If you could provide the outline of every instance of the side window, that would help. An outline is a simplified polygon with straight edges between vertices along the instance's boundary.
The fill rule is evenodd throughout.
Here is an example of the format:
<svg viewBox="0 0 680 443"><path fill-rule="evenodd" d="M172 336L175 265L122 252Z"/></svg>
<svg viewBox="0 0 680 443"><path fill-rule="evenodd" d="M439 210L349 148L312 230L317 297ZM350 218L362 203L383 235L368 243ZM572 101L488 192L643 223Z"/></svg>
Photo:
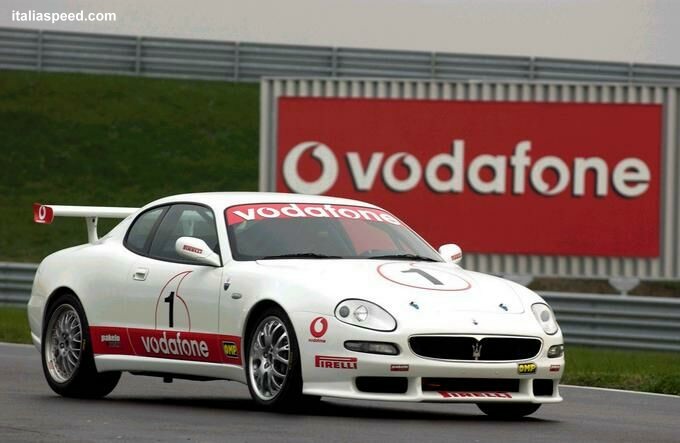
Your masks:
<svg viewBox="0 0 680 443"><path fill-rule="evenodd" d="M148 253L151 257L165 260L185 262L185 258L180 257L175 250L175 243L179 237L194 237L203 240L214 251L219 253L217 232L213 212L209 209L202 206L186 204L178 204L171 207L159 226Z"/></svg>
<svg viewBox="0 0 680 443"><path fill-rule="evenodd" d="M146 249L147 243L150 239L149 237L156 223L166 207L160 207L147 211L137 218L129 230L124 244L132 251L140 254L144 254Z"/></svg>

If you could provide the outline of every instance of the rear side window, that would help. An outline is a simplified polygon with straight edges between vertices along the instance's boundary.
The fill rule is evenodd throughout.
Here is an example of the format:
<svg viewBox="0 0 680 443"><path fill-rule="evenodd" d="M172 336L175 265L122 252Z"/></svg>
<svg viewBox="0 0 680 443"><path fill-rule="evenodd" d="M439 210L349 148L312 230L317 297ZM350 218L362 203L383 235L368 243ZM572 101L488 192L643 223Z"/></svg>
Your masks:
<svg viewBox="0 0 680 443"><path fill-rule="evenodd" d="M128 232L125 244L131 251L141 254L144 254L153 229L166 207L160 207L148 211L144 213L135 220Z"/></svg>
<svg viewBox="0 0 680 443"><path fill-rule="evenodd" d="M186 204L178 204L172 206L161 222L153 239L149 253L150 257L166 260L184 262L188 261L179 256L176 251L175 246L177 239L181 237L194 237L203 240L215 252L219 254L218 241L215 220L212 210L202 206Z"/></svg>

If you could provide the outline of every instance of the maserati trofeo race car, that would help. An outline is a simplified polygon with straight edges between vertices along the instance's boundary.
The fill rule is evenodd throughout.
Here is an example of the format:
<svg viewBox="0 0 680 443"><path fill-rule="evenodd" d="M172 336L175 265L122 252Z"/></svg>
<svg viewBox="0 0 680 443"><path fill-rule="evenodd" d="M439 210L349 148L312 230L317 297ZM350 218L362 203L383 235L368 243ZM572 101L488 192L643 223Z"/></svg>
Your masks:
<svg viewBox="0 0 680 443"><path fill-rule="evenodd" d="M461 248L452 244L441 246L438 252L393 214L365 202L327 197L269 193L203 193L166 197L139 208L34 205L34 220L39 223L51 223L55 216L78 216L86 219L89 243L56 252L43 260L37 271L28 308L32 340L41 353L45 378L55 393L71 397L102 397L113 391L122 373L197 380L225 379L246 383L256 403L269 408L292 408L323 397L394 401L475 403L487 415L516 418L533 413L542 404L562 401L557 385L564 371L563 338L551 309L536 293L509 281L460 268ZM106 235L97 238L98 217L125 218Z"/></svg>

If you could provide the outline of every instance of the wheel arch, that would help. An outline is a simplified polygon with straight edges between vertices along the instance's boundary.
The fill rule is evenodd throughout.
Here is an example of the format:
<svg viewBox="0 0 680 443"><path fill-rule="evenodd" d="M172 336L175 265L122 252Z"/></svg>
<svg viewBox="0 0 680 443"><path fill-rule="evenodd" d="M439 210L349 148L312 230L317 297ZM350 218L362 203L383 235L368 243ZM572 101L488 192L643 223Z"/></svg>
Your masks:
<svg viewBox="0 0 680 443"><path fill-rule="evenodd" d="M77 300L84 313L84 307L82 301L75 291L71 288L67 286L60 286L53 290L49 295L46 300L42 315L41 334L45 327L47 314L50 310L52 306L59 297L64 294L72 294Z"/></svg>
<svg viewBox="0 0 680 443"><path fill-rule="evenodd" d="M271 308L278 308L282 310L290 320L288 313L280 304L273 300L269 299L262 299L252 306L245 319L242 334L242 345L244 349L244 357L247 346L247 342L251 332L256 327L255 321L262 313Z"/></svg>

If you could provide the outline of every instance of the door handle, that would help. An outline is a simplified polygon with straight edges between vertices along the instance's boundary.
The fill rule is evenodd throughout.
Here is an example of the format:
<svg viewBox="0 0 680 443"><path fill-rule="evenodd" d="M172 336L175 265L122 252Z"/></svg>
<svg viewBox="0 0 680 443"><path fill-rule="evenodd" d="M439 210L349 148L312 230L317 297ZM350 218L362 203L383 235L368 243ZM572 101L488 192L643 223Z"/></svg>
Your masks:
<svg viewBox="0 0 680 443"><path fill-rule="evenodd" d="M140 268L136 269L133 275L133 279L139 281L145 281L147 277L148 273L148 269L144 268Z"/></svg>

